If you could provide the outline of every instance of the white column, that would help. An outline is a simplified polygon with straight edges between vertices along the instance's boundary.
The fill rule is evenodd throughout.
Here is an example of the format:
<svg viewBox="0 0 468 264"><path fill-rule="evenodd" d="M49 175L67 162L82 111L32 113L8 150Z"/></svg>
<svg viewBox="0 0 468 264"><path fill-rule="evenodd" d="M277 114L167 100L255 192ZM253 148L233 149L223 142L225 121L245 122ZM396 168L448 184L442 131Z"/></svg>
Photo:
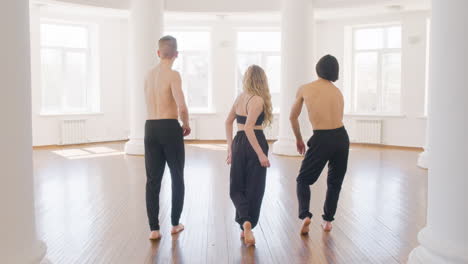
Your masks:
<svg viewBox="0 0 468 264"><path fill-rule="evenodd" d="M409 259L409 263L442 263L446 264L457 263L468 263L468 205L467 200L468 178L468 141L466 137L468 133L468 73L468 17L465 13L468 9L468 0L433 0L432 4L431 39L430 93L429 118L429 129L430 163L428 181L428 202L426 227L418 235L420 246L413 250Z"/></svg>
<svg viewBox="0 0 468 264"><path fill-rule="evenodd" d="M294 156L299 155L296 150L295 139L289 121L289 114L293 103L294 103L297 90L301 85L311 81L314 75L313 66L313 16L312 1L308 0L283 0L282 3L282 62L281 71L282 75L281 88L281 99L279 123L279 132L278 141L273 144L273 153L277 154ZM300 120L305 122L307 113L303 112ZM308 129L304 129L303 134L306 139L309 133ZM306 128L309 126L302 126L301 127Z"/></svg>
<svg viewBox="0 0 468 264"><path fill-rule="evenodd" d="M0 118L2 122L2 127L0 131L1 148L0 157L0 210L1 214L0 227L0 263L39 263L45 255L46 249L45 244L37 240L35 224L34 191L32 161L31 86L29 20L29 0L16 0L14 1L3 1L0 10L0 31L2 36L0 54L0 78L1 82L0 111Z"/></svg>
<svg viewBox="0 0 468 264"><path fill-rule="evenodd" d="M144 125L147 115L144 94L144 81L146 73L157 63L157 47L158 41L163 32L163 0L131 0L130 17L130 66L129 70L130 108L130 121L131 129L130 140L125 147L125 153L135 155L144 155Z"/></svg>

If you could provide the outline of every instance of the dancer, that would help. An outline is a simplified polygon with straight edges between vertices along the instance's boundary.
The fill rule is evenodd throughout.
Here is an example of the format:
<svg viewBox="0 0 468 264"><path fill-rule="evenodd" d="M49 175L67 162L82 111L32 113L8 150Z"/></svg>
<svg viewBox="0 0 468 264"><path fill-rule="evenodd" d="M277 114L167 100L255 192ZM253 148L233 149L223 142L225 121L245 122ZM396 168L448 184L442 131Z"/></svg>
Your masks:
<svg viewBox="0 0 468 264"><path fill-rule="evenodd" d="M309 148L306 153L297 180L297 195L299 202L299 218L303 220L301 234L308 234L312 216L309 210L310 198L310 186L316 182L327 162L328 166L327 191L325 201L322 227L324 231L331 231L334 218L341 188L347 168L349 149L349 140L347 132L343 125L343 118L344 100L341 92L333 83L338 79L339 71L338 61L332 55L326 55L320 59L315 68L319 79L299 88L296 100L291 110L290 119L296 139L297 150L302 156L305 152L305 146L302 137L298 120L304 101L307 108L310 121L314 129L313 135L307 143Z"/></svg>
<svg viewBox="0 0 468 264"><path fill-rule="evenodd" d="M267 167L271 167L268 157L268 143L263 132L263 127L271 124L272 118L272 110L271 97L265 72L260 66L252 65L246 71L243 82L243 93L238 96L226 120L226 133L228 148L227 164L231 164L230 179L230 196L236 209L236 216L235 220L240 226L241 230L241 236L247 246L251 246L255 245L255 239L252 230L258 223L262 201L265 189ZM233 123L237 118L238 131L233 141Z"/></svg>
<svg viewBox="0 0 468 264"><path fill-rule="evenodd" d="M146 199L147 211L151 232L149 238L155 240L161 238L159 222L159 197L162 179L167 161L171 173L172 189L172 208L171 213L172 235L181 231L185 228L179 221L183 207L185 190L184 183L184 171L185 153L183 137L190 134L189 118L188 111L181 86L181 79L180 74L172 69L173 64L178 55L176 38L170 36L165 36L159 40L158 55L161 62L148 73L145 83L145 93L148 118L145 125L145 161L147 178L146 189ZM180 116L183 124L181 128L178 120Z"/></svg>

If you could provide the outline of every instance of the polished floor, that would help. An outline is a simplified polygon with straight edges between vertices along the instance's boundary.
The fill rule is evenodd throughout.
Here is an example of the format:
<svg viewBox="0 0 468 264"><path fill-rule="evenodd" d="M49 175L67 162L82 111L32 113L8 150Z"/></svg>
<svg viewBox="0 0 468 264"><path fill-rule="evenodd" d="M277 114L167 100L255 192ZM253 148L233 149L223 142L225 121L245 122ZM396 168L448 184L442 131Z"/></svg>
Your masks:
<svg viewBox="0 0 468 264"><path fill-rule="evenodd" d="M35 188L37 233L48 246L47 261L51 263L126 263L311 263L405 263L409 253L417 244L417 232L425 225L427 180L427 171L415 167L418 151L374 147L352 146L349 170L345 180L333 232L324 234L320 228L320 216L326 188L326 169L312 191L311 210L315 215L309 236L302 237L298 235L300 223L297 217L297 204L295 192L295 178L302 159L271 155L272 168L268 170L267 185L259 226L254 230L257 240L256 248L246 248L239 238L239 230L234 221L234 209L228 194L229 168L225 163L225 146L218 144L187 144L185 208L181 218L187 229L177 237L170 236L170 178L167 170L163 183L160 214L163 236L161 241L152 243L147 239L148 229L145 207L145 174L143 157L124 155L122 142L93 145L38 149L34 151Z"/></svg>

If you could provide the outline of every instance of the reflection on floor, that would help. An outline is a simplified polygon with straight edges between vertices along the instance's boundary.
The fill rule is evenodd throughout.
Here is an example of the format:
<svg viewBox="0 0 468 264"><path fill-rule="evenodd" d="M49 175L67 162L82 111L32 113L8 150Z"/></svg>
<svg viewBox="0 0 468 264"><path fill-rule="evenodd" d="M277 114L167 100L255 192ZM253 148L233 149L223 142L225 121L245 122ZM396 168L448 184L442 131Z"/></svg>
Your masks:
<svg viewBox="0 0 468 264"><path fill-rule="evenodd" d="M64 149L52 151L54 153L65 158L70 159L79 159L92 158L110 156L120 155L124 155L126 153L121 151L120 151L107 147L87 147L83 148L76 148Z"/></svg>
<svg viewBox="0 0 468 264"><path fill-rule="evenodd" d="M182 220L187 229L177 237L170 236L170 176L167 169L161 192L161 219L163 236L160 242L152 243L147 240L148 230L144 199L145 183L144 157L124 155L122 142L51 149L34 150L37 228L40 238L48 244L47 260L53 263L276 263L405 263L409 253L417 244L417 231L425 225L427 172L416 167L417 151L370 147L354 146L350 156L350 167L344 184L334 229L329 235L320 230L320 217L326 189L326 170L312 190L312 211L315 215L309 237L298 236L299 224L295 191L295 178L302 159L271 155L272 168L268 171L267 186L259 226L255 229L257 248L246 248L239 238L239 230L234 221L234 210L228 194L229 178L229 167L224 163L226 146L222 144L190 144L186 146L186 197Z"/></svg>

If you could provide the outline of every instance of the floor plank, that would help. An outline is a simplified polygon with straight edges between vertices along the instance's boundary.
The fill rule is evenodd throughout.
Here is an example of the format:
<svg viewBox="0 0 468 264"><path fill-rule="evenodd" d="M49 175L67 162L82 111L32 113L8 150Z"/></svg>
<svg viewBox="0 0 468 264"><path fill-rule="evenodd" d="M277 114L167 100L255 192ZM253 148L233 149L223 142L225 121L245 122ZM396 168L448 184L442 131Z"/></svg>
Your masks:
<svg viewBox="0 0 468 264"><path fill-rule="evenodd" d="M163 180L160 215L163 237L158 243L147 241L148 229L145 206L145 171L143 157L124 155L122 142L91 145L36 149L34 153L34 162L37 230L40 238L48 244L47 260L52 263L335 263L405 263L409 253L417 244L417 233L425 224L427 185L427 171L415 167L418 151L409 149L399 149L353 145L350 156L349 169L344 184L334 227L332 233L323 233L320 228L320 217L326 189L326 169L312 188L311 211L315 214L309 236L299 236L300 221L297 217L297 203L294 183L302 159L271 155L272 166L268 171L266 191L259 226L254 230L258 245L254 248L246 248L239 238L240 230L234 220L234 209L229 197L229 168L225 163L225 146L221 144L189 144L186 148L186 199L181 221L186 225L186 230L177 236L170 236L170 176L167 169Z"/></svg>

